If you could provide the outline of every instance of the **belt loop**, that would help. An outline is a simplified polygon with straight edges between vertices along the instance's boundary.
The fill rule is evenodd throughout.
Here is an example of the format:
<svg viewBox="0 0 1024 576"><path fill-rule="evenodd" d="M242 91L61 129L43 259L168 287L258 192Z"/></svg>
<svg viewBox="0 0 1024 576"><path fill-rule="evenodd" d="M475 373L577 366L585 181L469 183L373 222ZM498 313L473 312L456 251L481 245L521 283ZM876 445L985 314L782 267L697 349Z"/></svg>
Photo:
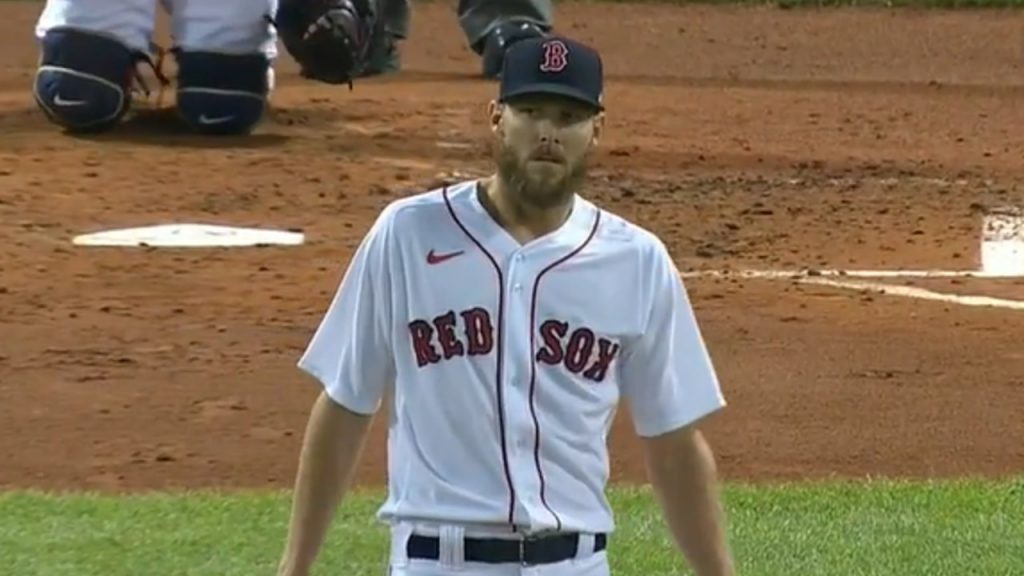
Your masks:
<svg viewBox="0 0 1024 576"><path fill-rule="evenodd" d="M392 565L402 567L406 566L408 562L408 556L407 547L408 541L413 532L413 527L407 523L401 522L392 526L391 533L391 561Z"/></svg>
<svg viewBox="0 0 1024 576"><path fill-rule="evenodd" d="M576 558L581 559L586 558L594 554L595 544L595 535L590 533L584 533L580 532L578 540Z"/></svg>
<svg viewBox="0 0 1024 576"><path fill-rule="evenodd" d="M465 530L462 526L444 525L439 528L439 564L444 567L449 568L461 568L465 560L464 544L465 534Z"/></svg>

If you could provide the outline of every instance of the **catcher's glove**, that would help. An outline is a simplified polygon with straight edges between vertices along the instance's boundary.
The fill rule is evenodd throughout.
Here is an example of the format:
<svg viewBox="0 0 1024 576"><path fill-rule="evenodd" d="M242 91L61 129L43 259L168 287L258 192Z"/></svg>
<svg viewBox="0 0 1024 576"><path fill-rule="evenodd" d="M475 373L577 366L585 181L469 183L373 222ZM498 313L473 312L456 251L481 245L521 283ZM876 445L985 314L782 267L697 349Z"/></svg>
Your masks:
<svg viewBox="0 0 1024 576"><path fill-rule="evenodd" d="M364 63L370 42L370 36L374 26L371 10L359 11L352 0L280 0L274 23L281 39L287 50L301 67L301 76L329 84L348 83L351 89L353 78L357 76Z"/></svg>

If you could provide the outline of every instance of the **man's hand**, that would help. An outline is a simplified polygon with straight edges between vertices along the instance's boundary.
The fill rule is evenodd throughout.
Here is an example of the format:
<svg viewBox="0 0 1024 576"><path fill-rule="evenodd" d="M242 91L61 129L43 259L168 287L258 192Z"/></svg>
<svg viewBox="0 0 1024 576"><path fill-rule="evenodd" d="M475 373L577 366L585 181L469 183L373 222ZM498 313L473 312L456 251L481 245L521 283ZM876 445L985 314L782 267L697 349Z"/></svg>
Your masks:
<svg viewBox="0 0 1024 576"><path fill-rule="evenodd" d="M308 576L321 547L336 510L346 491L361 453L372 417L354 413L341 406L322 393L313 406L306 430L296 479L287 545L278 568L278 576Z"/></svg>
<svg viewBox="0 0 1024 576"><path fill-rule="evenodd" d="M717 487L716 470L712 451L697 428L692 425L657 437L644 439L649 474L658 499L675 540L698 576L734 576L735 570L727 544L724 526L724 518Z"/></svg>
<svg viewBox="0 0 1024 576"><path fill-rule="evenodd" d="M365 1L353 0L280 0L274 22L284 47L300 66L301 76L329 84L346 83L350 85L363 65L369 47L375 20Z"/></svg>

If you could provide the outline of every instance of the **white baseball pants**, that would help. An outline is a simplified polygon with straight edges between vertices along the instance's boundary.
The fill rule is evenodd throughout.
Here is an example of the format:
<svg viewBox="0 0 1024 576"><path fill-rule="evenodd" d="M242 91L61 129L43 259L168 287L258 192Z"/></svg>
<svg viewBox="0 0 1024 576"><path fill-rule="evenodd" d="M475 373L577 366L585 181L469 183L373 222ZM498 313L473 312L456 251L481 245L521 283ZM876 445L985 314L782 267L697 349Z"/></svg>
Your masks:
<svg viewBox="0 0 1024 576"><path fill-rule="evenodd" d="M158 1L171 15L172 33L175 45L187 50L206 50L230 53L262 52L272 60L277 57L276 30L265 21L265 15L276 13L277 0L47 0L36 25L36 36L41 39L49 29L66 26L110 35L135 50L149 54L154 29Z"/></svg>

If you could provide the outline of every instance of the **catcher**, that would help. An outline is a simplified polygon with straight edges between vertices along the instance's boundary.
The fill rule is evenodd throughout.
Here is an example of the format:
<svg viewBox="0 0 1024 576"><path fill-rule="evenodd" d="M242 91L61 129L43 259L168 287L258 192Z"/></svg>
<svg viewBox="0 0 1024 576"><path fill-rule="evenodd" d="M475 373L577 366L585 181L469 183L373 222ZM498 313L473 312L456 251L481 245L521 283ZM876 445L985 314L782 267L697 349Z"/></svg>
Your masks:
<svg viewBox="0 0 1024 576"><path fill-rule="evenodd" d="M290 54L301 64L304 77L327 82L350 82L352 77L373 75L397 71L400 67L397 44L408 36L412 0L282 0L276 20L281 37ZM503 55L508 46L521 39L544 36L552 29L552 0L460 0L457 9L460 24L471 48L481 56L483 75L490 78L499 78Z"/></svg>
<svg viewBox="0 0 1024 576"><path fill-rule="evenodd" d="M250 131L263 115L273 81L271 63L276 56L276 31L267 19L276 9L277 0L47 0L36 26L36 35L41 44L41 58L33 85L34 99L50 120L72 132L100 132L116 126L127 113L138 90L149 93L149 87L141 79L139 64L150 63L162 85L170 84L161 71L163 52L152 44L158 1L171 16L172 52L177 62L176 106L182 119L198 132L208 134L238 134Z"/></svg>
<svg viewBox="0 0 1024 576"><path fill-rule="evenodd" d="M521 39L544 36L551 32L553 17L552 0L459 0L456 10L460 26L470 48L480 56L483 76L498 79L505 50L513 43ZM400 67L398 44L408 36L410 26L411 0L353 0L354 9L348 12L363 14L372 24L368 47L363 46L360 55L361 61L355 65L357 76L367 76L397 71ZM343 68L354 64L343 59L340 64L331 62L330 51L325 45L318 50L297 41L298 34L293 35L290 43L285 28L302 32L306 24L328 11L332 0L282 0L281 12L289 15L307 13L297 18L279 19L279 24L284 24L281 31L292 54L301 61L303 57L311 61L316 59L313 55L318 53L325 61L325 67Z"/></svg>
<svg viewBox="0 0 1024 576"><path fill-rule="evenodd" d="M326 83L352 83L353 78L398 70L397 41L406 36L410 0L279 0L239 0L194 1L186 0L48 0L35 27L43 51L32 89L37 103L51 121L73 132L100 132L116 126L128 112L137 91L150 92L137 66L148 62L163 86L171 83L162 73L163 51L151 43L158 1L171 16L174 45L171 51L178 63L176 107L184 121L198 132L208 134L240 134L249 132L261 119L274 84L273 63L277 55L277 37L300 65L303 77ZM518 39L542 35L550 29L550 0L459 0L459 18L474 50L482 55L485 75L497 78L505 48Z"/></svg>

